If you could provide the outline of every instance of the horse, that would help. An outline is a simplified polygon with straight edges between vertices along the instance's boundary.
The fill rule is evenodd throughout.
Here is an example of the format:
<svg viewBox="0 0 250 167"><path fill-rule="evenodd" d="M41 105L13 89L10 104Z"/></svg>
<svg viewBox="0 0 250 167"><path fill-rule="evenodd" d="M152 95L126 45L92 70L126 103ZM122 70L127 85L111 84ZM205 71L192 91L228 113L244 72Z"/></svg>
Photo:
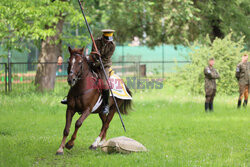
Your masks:
<svg viewBox="0 0 250 167"><path fill-rule="evenodd" d="M95 85L96 81L92 82L88 82L92 79L98 80L94 72L93 71L89 62L84 54L84 47L80 49L72 49L69 46L68 48L70 55L68 63L68 70L67 68L68 76L67 81L70 87L67 97L66 122L65 127L63 133L63 137L59 148L56 153L58 155L62 155L65 147L68 149L72 149L77 135L78 130L81 126L83 122L91 113L98 113L102 123L101 131L99 135L91 145L88 149L96 149L102 145L106 140L106 134L113 117L116 111L116 107L113 99L111 96L109 101L110 111L107 115L101 114L102 106L101 104L94 112L91 111L95 105L100 97L101 93L99 92L102 90L92 87L91 83ZM115 97L120 110L121 114L127 114L130 108L131 110L132 100L128 100L120 99ZM75 129L70 140L65 144L67 137L69 134L72 119L77 111L80 115L79 119L75 122ZM125 84L125 88L132 98L132 94Z"/></svg>

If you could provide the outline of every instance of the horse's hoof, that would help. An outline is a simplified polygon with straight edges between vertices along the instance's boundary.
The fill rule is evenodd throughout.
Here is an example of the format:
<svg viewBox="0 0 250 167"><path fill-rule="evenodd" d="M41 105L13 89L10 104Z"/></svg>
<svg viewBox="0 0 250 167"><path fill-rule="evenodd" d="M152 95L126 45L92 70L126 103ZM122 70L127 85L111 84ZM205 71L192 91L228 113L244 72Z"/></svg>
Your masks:
<svg viewBox="0 0 250 167"><path fill-rule="evenodd" d="M56 155L63 155L65 153L61 152L56 152Z"/></svg>
<svg viewBox="0 0 250 167"><path fill-rule="evenodd" d="M100 143L99 142L97 147L101 147L105 142L106 144L106 140L102 140Z"/></svg>
<svg viewBox="0 0 250 167"><path fill-rule="evenodd" d="M69 146L68 141L65 146L66 148L70 150L71 149L72 149L74 145L70 145Z"/></svg>
<svg viewBox="0 0 250 167"><path fill-rule="evenodd" d="M97 148L97 147L92 145L88 148L91 150L96 150Z"/></svg>

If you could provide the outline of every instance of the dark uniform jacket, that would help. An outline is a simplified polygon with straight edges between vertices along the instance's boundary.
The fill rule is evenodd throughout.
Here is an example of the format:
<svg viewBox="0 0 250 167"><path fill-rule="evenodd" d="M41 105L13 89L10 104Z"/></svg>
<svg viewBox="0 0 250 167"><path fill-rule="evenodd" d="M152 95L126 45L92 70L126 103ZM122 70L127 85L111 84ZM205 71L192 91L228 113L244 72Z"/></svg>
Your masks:
<svg viewBox="0 0 250 167"><path fill-rule="evenodd" d="M250 78L250 62L246 63L248 62L244 63L242 62L238 64L236 69L236 73L235 75L238 81L240 86L244 86L249 84Z"/></svg>
<svg viewBox="0 0 250 167"><path fill-rule="evenodd" d="M102 37L95 40L95 41L97 48L101 55L101 58L105 68L107 67L111 67L112 64L111 59L112 56L115 50L115 45L113 41L105 41ZM92 51L95 51L94 47L92 45ZM98 58L97 59L98 61Z"/></svg>
<svg viewBox="0 0 250 167"><path fill-rule="evenodd" d="M250 85L250 62L248 62L248 85Z"/></svg>
<svg viewBox="0 0 250 167"><path fill-rule="evenodd" d="M220 78L219 74L216 70L216 69L210 66L206 67L205 67L204 71L205 77L205 91L208 96L210 94L214 91L212 90L216 90L216 79L219 79Z"/></svg>

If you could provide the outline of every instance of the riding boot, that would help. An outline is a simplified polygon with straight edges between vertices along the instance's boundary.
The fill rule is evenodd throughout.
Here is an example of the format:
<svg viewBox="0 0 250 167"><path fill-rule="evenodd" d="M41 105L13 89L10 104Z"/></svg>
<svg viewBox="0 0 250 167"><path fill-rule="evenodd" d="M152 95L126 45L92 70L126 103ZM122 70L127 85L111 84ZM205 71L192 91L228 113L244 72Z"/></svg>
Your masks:
<svg viewBox="0 0 250 167"><path fill-rule="evenodd" d="M206 102L205 105L205 111L207 112L209 107L209 103Z"/></svg>
<svg viewBox="0 0 250 167"><path fill-rule="evenodd" d="M213 102L210 102L209 105L209 109L212 113L213 109Z"/></svg>
<svg viewBox="0 0 250 167"><path fill-rule="evenodd" d="M67 104L67 99L64 99L60 102L63 104Z"/></svg>
<svg viewBox="0 0 250 167"><path fill-rule="evenodd" d="M248 102L248 100L244 100L243 107L246 107Z"/></svg>
<svg viewBox="0 0 250 167"><path fill-rule="evenodd" d="M238 103L237 108L240 108L241 106L241 100L238 100Z"/></svg>
<svg viewBox="0 0 250 167"><path fill-rule="evenodd" d="M102 90L103 102L103 106L102 113L104 114L108 114L109 112L109 89L104 89Z"/></svg>

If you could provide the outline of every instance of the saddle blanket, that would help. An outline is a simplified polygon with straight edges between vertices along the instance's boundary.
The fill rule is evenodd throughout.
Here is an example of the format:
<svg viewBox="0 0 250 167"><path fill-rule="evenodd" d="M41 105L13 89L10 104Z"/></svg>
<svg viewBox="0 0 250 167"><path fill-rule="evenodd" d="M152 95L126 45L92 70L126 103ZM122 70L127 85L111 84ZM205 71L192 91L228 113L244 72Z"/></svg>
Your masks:
<svg viewBox="0 0 250 167"><path fill-rule="evenodd" d="M125 84L121 78L117 75L113 73L111 73L111 75L109 79L111 86L112 89L111 90L116 98L126 100L132 100L132 98L128 92L127 92ZM102 103L102 96L100 95L95 105L92 110L92 112L96 111L98 108ZM111 92L110 91L110 96L112 96Z"/></svg>

